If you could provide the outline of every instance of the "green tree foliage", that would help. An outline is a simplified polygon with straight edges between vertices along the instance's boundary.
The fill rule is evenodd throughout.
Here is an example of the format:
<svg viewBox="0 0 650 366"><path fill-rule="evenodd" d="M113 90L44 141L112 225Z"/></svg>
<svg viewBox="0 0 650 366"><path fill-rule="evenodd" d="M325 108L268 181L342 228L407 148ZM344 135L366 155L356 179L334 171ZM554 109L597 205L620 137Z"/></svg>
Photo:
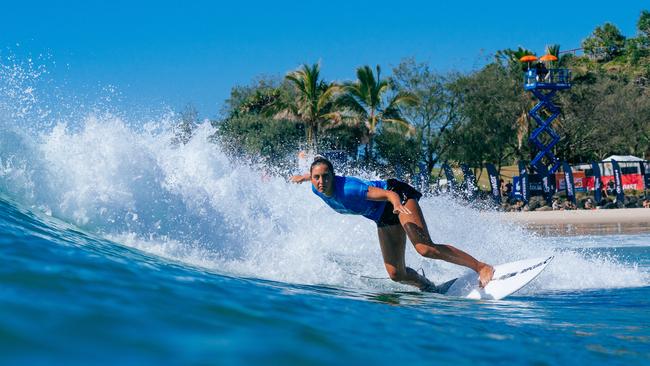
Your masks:
<svg viewBox="0 0 650 366"><path fill-rule="evenodd" d="M546 53L557 57L558 57L559 60L560 54L560 46L561 45L557 44L546 45Z"/></svg>
<svg viewBox="0 0 650 366"><path fill-rule="evenodd" d="M229 98L226 100L224 109L222 112L227 118L249 114L261 114L269 116L273 114L279 105L285 104L293 97L292 90L289 85L279 80L271 78L259 78L250 85L244 86L236 86L232 88Z"/></svg>
<svg viewBox="0 0 650 366"><path fill-rule="evenodd" d="M264 161L269 165L280 166L285 157L296 150L305 136L304 126L300 123L293 120L277 118L276 113L279 105L286 105L293 97L293 88L287 83L280 80L261 78L247 86L236 86L232 88L230 97L226 102L222 119L212 122L217 131L211 138L218 142L234 156L252 161Z"/></svg>
<svg viewBox="0 0 650 366"><path fill-rule="evenodd" d="M610 23L605 23L604 25L596 27L596 28L588 38L583 41L582 46L586 54L598 61L608 61L622 54L625 46L625 38L617 27Z"/></svg>
<svg viewBox="0 0 650 366"><path fill-rule="evenodd" d="M426 63L418 63L412 58L407 58L394 68L391 83L394 93L404 91L415 96L420 103L414 104L406 104L400 107L403 116L413 124L416 130L416 136L413 143L421 149L419 160L425 162L429 175L440 159L445 153L449 147L447 136L462 117L458 109L460 94L447 86L455 81L460 76L453 73L442 75L435 73Z"/></svg>
<svg viewBox="0 0 650 366"><path fill-rule="evenodd" d="M574 162L599 160L613 154L628 154L643 156L648 154L650 133L650 99L647 91L640 87L628 78L600 72L576 80L573 88L560 96L560 101L564 107L563 116L556 128L561 138L555 152L561 159Z"/></svg>
<svg viewBox="0 0 650 366"><path fill-rule="evenodd" d="M174 128L174 137L171 142L175 145L182 144L187 144L191 138L198 125L199 120L198 116L198 112L196 108L191 104L187 104L183 111L178 114L178 121Z"/></svg>
<svg viewBox="0 0 650 366"><path fill-rule="evenodd" d="M383 128L381 133L377 135L375 142L377 152L382 158L386 165L385 172L394 176L402 170L410 176L414 176L421 157L421 147L418 142L416 137L409 133L409 128L401 125L388 125Z"/></svg>
<svg viewBox="0 0 650 366"><path fill-rule="evenodd" d="M364 137L364 130L357 125L345 123L326 129L320 136L318 144L318 151L339 150L344 150L351 158L356 158L360 144Z"/></svg>
<svg viewBox="0 0 650 366"><path fill-rule="evenodd" d="M520 47L516 50L512 49L508 49L500 50L495 53L495 61L509 68L511 72L516 72L518 73L527 69L529 65L528 63L521 63L520 60L523 57L529 55L534 55L533 51Z"/></svg>
<svg viewBox="0 0 650 366"><path fill-rule="evenodd" d="M639 19L637 23L637 28L640 35L647 38L650 37L650 11L644 10L643 10L640 15Z"/></svg>
<svg viewBox="0 0 650 366"><path fill-rule="evenodd" d="M453 160L466 163L473 167L482 166L486 161L495 163L500 167L505 161L512 162L512 158L522 158L525 152L517 142L518 120L521 115L522 108L529 102L521 92L522 87L520 79L513 79L508 69L499 63L491 63L476 73L461 77L449 87L461 96L460 112L464 117L461 123L457 124L450 137L450 147L448 155Z"/></svg>
<svg viewBox="0 0 650 366"><path fill-rule="evenodd" d="M305 138L304 131L292 121L275 119L261 115L249 114L229 118L218 125L218 131L214 137L234 156L250 161L263 162L269 165L278 167L283 165L286 157L292 155L297 149L301 140Z"/></svg>
<svg viewBox="0 0 650 366"><path fill-rule="evenodd" d="M628 40L626 52L632 65L638 65L642 59L650 56L650 12L644 9L641 14L637 23L638 37ZM650 75L650 70L646 69L645 71L646 77Z"/></svg>
<svg viewBox="0 0 650 366"><path fill-rule="evenodd" d="M329 123L333 125L340 123L341 119L340 113L335 110L334 99L341 89L337 84L329 84L320 79L320 65L316 63L310 66L305 64L297 70L291 72L286 75L286 79L292 84L296 91L294 100L284 109L284 113L295 118L305 124L307 132L307 144L313 149L317 146L318 133L319 129L325 127L325 124Z"/></svg>
<svg viewBox="0 0 650 366"><path fill-rule="evenodd" d="M550 62L550 68L564 68L569 63L573 56L574 55L568 54L560 54L561 48L559 44L551 44L546 46L546 53L555 56L559 60Z"/></svg>
<svg viewBox="0 0 650 366"><path fill-rule="evenodd" d="M338 100L338 105L351 111L356 117L358 127L365 127L367 144L365 156L367 160L373 160L373 144L375 135L382 124L401 124L408 127L408 123L401 115L399 106L417 103L417 98L410 93L402 91L390 96L388 94L390 87L388 79L382 79L380 67L376 65L376 77L369 65L357 68L357 81L345 84L344 93Z"/></svg>

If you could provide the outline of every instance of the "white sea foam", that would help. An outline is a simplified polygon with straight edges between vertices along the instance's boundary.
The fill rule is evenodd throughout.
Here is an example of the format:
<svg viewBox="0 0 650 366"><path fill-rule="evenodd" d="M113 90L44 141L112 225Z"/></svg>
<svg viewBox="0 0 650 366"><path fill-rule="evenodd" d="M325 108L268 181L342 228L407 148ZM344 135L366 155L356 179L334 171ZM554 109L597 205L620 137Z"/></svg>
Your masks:
<svg viewBox="0 0 650 366"><path fill-rule="evenodd" d="M288 183L284 178L271 176L260 167L231 160L218 145L209 141L214 129L208 122L201 125L186 145L173 145L172 119L167 115L134 127L113 114L89 112L80 120L59 121L35 134L28 128L9 128L5 122L0 135L0 188L17 200L125 245L183 262L210 268L220 273L298 283L323 284L361 288L401 288L387 280L368 280L364 276L386 278L374 224L364 218L336 214L311 193L309 186ZM447 197L432 197L421 200L421 204L434 242L452 244L485 261L497 264L519 259L555 255L556 259L528 291L568 290L649 285L649 273L615 258L563 249L516 226L503 223ZM462 274L466 269L446 263L423 259L407 244L407 264L414 268L421 268L437 283Z"/></svg>

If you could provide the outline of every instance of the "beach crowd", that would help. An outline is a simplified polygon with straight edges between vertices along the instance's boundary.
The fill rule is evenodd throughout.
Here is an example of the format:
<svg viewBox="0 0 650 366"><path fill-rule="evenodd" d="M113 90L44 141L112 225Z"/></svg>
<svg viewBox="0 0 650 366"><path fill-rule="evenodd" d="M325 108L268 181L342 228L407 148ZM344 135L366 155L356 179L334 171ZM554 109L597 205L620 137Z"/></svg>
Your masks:
<svg viewBox="0 0 650 366"><path fill-rule="evenodd" d="M512 194L513 186L511 182L501 182L501 188L502 201L501 208L505 212L520 211L534 211L573 210L582 209L587 210L606 209L629 208L650 208L650 195L644 191L630 191L625 195L623 200L618 200L615 191L613 182L611 181L601 189L601 198L600 202L596 202L593 192L578 192L574 201L568 198L564 192L555 193L550 203L540 196L533 196L526 202L522 199Z"/></svg>

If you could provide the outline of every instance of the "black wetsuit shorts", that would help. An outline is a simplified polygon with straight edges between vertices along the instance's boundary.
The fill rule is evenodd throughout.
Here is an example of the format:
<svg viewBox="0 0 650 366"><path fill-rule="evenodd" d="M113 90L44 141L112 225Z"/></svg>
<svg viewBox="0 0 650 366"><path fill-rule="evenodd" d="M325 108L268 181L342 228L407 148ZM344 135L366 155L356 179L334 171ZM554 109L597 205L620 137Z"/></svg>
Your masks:
<svg viewBox="0 0 650 366"><path fill-rule="evenodd" d="M387 190L395 192L400 196L400 200L403 206L408 199L414 199L418 202L422 195L423 194L407 183L394 179L387 179ZM400 224L398 215L393 212L394 206L388 201L380 218L377 222L377 227L383 227Z"/></svg>

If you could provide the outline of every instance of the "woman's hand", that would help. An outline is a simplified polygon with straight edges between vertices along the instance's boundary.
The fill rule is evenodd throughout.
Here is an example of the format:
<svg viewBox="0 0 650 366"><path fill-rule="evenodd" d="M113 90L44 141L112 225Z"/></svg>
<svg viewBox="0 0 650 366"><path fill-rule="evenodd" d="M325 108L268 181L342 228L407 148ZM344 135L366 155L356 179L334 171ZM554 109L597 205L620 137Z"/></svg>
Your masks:
<svg viewBox="0 0 650 366"><path fill-rule="evenodd" d="M399 213L410 215L411 211L407 208L401 204L400 197L397 193L387 190L376 187L368 187L367 199L374 201L386 201L390 202L393 206L393 213L396 214L401 214Z"/></svg>
<svg viewBox="0 0 650 366"><path fill-rule="evenodd" d="M399 202L397 206L393 205L394 208L393 213L396 214L401 214L399 213L410 215L411 213L411 212L408 208L404 206L400 203Z"/></svg>
<svg viewBox="0 0 650 366"><path fill-rule="evenodd" d="M387 192L391 193L389 196L389 200L393 206L393 213L396 214L405 214L410 215L411 211L406 207L401 204L400 198L398 194L394 192L390 191Z"/></svg>

